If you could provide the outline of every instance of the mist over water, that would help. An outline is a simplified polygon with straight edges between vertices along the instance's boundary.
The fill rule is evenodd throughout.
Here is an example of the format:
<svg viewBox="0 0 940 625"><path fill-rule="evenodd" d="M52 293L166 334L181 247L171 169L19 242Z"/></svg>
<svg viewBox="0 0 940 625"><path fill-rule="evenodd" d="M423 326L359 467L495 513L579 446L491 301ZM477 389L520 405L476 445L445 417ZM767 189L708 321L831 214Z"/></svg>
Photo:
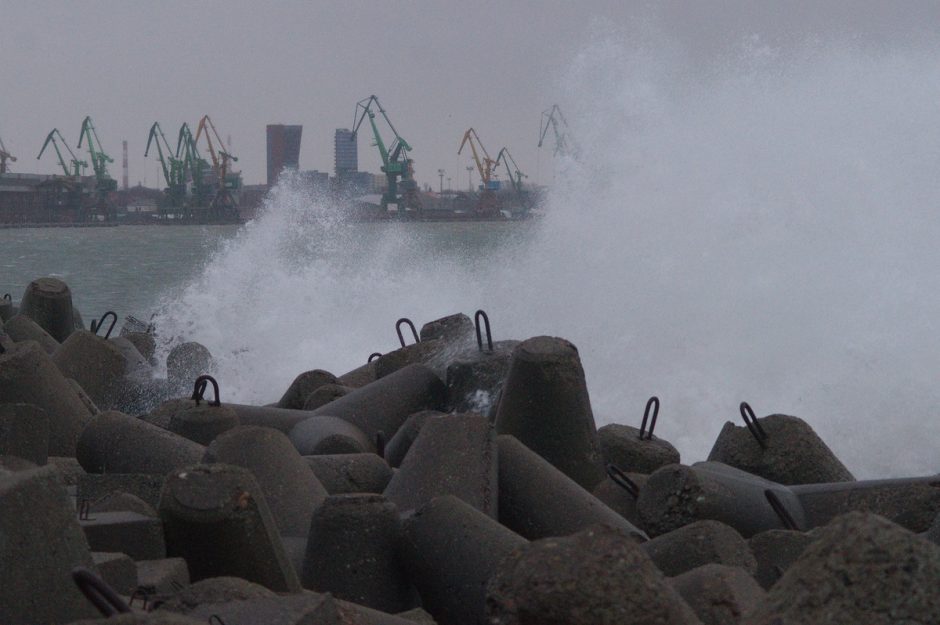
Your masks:
<svg viewBox="0 0 940 625"><path fill-rule="evenodd" d="M940 75L936 71L936 50L915 45L862 47L847 38L774 48L748 37L725 56L702 62L650 34L604 32L577 53L559 82L562 104L581 149L580 160L555 160L554 189L539 224L347 224L333 218L322 202L297 191L289 179L271 194L264 213L215 254L198 280L169 295L157 323L161 332L203 342L219 360L223 401L274 402L298 373L317 367L340 374L365 362L369 352L395 349L394 320L406 315L419 324L447 314L486 309L496 340L550 334L573 340L581 352L598 426L613 421L638 425L646 398L655 393L663 402L656 433L678 445L685 463L704 459L725 420L739 421L737 405L746 399L760 416L779 411L805 418L859 478L935 473L937 462L940 287L937 208L940 204Z"/></svg>

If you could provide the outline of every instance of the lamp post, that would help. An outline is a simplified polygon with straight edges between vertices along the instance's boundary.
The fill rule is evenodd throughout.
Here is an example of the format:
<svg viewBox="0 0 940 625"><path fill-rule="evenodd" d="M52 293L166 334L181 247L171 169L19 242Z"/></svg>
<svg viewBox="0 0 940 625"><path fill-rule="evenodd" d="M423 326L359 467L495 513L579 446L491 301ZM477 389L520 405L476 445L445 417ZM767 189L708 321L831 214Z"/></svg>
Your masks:
<svg viewBox="0 0 940 625"><path fill-rule="evenodd" d="M452 187L451 184L452 179L451 177L447 177L448 186L448 190L450 191Z"/></svg>
<svg viewBox="0 0 940 625"><path fill-rule="evenodd" d="M443 177L444 179L445 170L443 169L438 169L437 172L439 174L440 182L439 193L442 194L443 192Z"/></svg>
<svg viewBox="0 0 940 625"><path fill-rule="evenodd" d="M472 192L472 174L473 166L467 166L466 169L468 172L468 192Z"/></svg>

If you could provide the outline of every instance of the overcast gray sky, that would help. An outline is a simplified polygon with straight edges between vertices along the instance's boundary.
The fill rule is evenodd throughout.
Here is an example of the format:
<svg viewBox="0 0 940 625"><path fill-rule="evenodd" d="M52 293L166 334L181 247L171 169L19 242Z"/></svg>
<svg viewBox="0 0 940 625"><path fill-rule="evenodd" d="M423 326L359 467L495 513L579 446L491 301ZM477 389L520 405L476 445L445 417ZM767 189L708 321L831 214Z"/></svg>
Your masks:
<svg viewBox="0 0 940 625"><path fill-rule="evenodd" d="M573 56L601 30L627 34L653 28L695 62L717 57L732 42L756 33L772 45L836 29L877 44L940 27L940 3L921 0L890 2L879 0L791 0L773 3L750 0L583 1L579 2L501 0L461 2L415 1L271 2L236 0L227 2L35 1L0 0L0 137L19 159L12 171L52 173L57 169L52 155L35 160L44 137L57 126L74 147L84 115L92 115L105 150L115 159L110 173L120 181L121 140L129 141L131 185L141 180L157 187L157 162L142 158L150 125L158 120L172 142L182 121L193 125L208 112L223 136L229 135L247 184L265 181L265 125L272 122L304 125L300 168L333 172L333 129L352 125L356 101L373 93L378 95L400 133L412 144L418 181L438 186L437 169L444 168L455 186L466 187L468 160L455 154L463 132L472 125L492 155L506 145L532 180L549 181L551 151L536 149L541 111L555 102L564 104L592 94L565 93L560 81ZM365 136L360 138L360 168L378 172L378 155Z"/></svg>

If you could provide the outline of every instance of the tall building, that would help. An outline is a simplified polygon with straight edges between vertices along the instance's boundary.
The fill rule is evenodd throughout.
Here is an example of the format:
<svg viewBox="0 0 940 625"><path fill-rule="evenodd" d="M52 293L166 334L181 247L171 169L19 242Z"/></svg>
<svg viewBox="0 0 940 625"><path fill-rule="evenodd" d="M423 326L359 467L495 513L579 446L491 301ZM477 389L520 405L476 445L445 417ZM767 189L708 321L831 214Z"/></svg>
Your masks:
<svg viewBox="0 0 940 625"><path fill-rule="evenodd" d="M334 152L335 174L338 178L344 178L350 174L358 171L358 157L357 142L356 138L350 130L346 129L335 129Z"/></svg>
<svg viewBox="0 0 940 625"><path fill-rule="evenodd" d="M299 156L301 141L302 125L295 125L272 124L267 126L267 186L273 186L277 181L278 177L283 169L287 168L295 170L299 168Z"/></svg>

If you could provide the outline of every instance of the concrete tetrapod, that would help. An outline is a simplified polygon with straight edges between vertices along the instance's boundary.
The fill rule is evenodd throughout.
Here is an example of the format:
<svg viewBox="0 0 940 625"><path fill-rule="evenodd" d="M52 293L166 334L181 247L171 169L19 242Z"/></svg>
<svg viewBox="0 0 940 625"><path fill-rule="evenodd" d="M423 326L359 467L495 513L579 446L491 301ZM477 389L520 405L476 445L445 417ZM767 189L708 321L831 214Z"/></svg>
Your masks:
<svg viewBox="0 0 940 625"><path fill-rule="evenodd" d="M531 540L552 536L568 535L596 524L605 524L617 528L640 541L647 540L646 534L609 508L563 473L511 436L498 436L498 501L499 521L517 533Z"/></svg>
<svg viewBox="0 0 940 625"><path fill-rule="evenodd" d="M372 453L320 455L303 457L327 492L331 495L351 493L383 493L393 474L391 467L380 457Z"/></svg>
<svg viewBox="0 0 940 625"><path fill-rule="evenodd" d="M58 348L60 343L56 340L41 327L30 318L24 315L19 314L6 321L3 325L3 330L15 342L35 341L40 344L44 351L51 356Z"/></svg>
<svg viewBox="0 0 940 625"><path fill-rule="evenodd" d="M384 454L385 459L391 467L398 468L426 422L430 417L442 416L446 413L434 410L424 410L409 416L405 422L386 444Z"/></svg>
<svg viewBox="0 0 940 625"><path fill-rule="evenodd" d="M718 521L704 520L687 525L643 543L642 548L665 575L672 577L686 572L694 568L712 563L741 567L751 575L757 571L757 563L747 543L740 534L731 527Z"/></svg>
<svg viewBox="0 0 940 625"><path fill-rule="evenodd" d="M257 583L277 592L294 592L300 589L299 580L285 553L277 528L259 485L249 470L229 465L214 464L185 467L168 475L161 496L159 511L163 523L168 556L185 558L193 581L220 576L233 576Z"/></svg>
<svg viewBox="0 0 940 625"><path fill-rule="evenodd" d="M69 287L62 281L56 278L46 277L34 280L27 286L20 304L20 313L30 318L46 331L58 342L64 342L76 327L73 311L72 299Z"/></svg>
<svg viewBox="0 0 940 625"><path fill-rule="evenodd" d="M94 617L98 613L79 591L71 577L71 569L77 566L94 567L88 544L77 521L65 487L54 466L46 466L13 472L0 467L0 621L5 625L32 625L36 623L67 623L77 619Z"/></svg>
<svg viewBox="0 0 940 625"><path fill-rule="evenodd" d="M403 512L419 508L436 496L454 495L495 519L497 515L497 453L493 428L487 417L471 414L432 417L426 422L404 460L384 491L385 496Z"/></svg>
<svg viewBox="0 0 940 625"><path fill-rule="evenodd" d="M585 529L571 536L546 538L516 549L504 559L487 584L486 606L489 625L642 625L701 625L695 614L630 536L614 528L601 525Z"/></svg>
<svg viewBox="0 0 940 625"><path fill-rule="evenodd" d="M765 599L743 623L747 625L802 625L808 623L834 625L896 625L902 623L937 623L940 613L940 547L874 514L854 512L835 519L818 533L817 539L807 547L796 561L770 590Z"/></svg>
<svg viewBox="0 0 940 625"><path fill-rule="evenodd" d="M75 379L98 407L105 410L114 408L125 382L124 378L128 371L128 364L125 357L114 343L85 330L77 330L66 339L52 357L53 361L65 377Z"/></svg>
<svg viewBox="0 0 940 625"><path fill-rule="evenodd" d="M240 425L240 421L234 410L228 405L217 404L209 401L203 401L189 400L182 403L178 402L173 404L180 408L171 414L166 429L202 445L208 445L218 436Z"/></svg>
<svg viewBox="0 0 940 625"><path fill-rule="evenodd" d="M0 395L5 403L26 403L35 405L45 410L49 420L49 454L56 456L75 456L76 444L83 429L91 418L91 414L74 390L49 357L36 342L28 341L17 344L0 354Z"/></svg>
<svg viewBox="0 0 940 625"><path fill-rule="evenodd" d="M83 468L90 473L152 473L164 475L180 467L199 462L205 452L205 447L166 430L116 411L109 411L93 417L83 431L76 450L76 457Z"/></svg>
<svg viewBox="0 0 940 625"><path fill-rule="evenodd" d="M596 430L583 370L577 350L573 344L561 338L540 336L525 340L514 349L510 366L496 412L496 429L499 434L512 435L528 448L541 456L587 490L591 490L605 477Z"/></svg>
<svg viewBox="0 0 940 625"><path fill-rule="evenodd" d="M309 416L328 416L341 418L358 427L371 442L380 431L388 440L410 415L423 409L439 409L443 407L446 390L443 383L435 373L422 365L413 364L405 367L350 393L311 412ZM291 441L303 455L310 455L306 439L309 425L305 422L300 422L290 432Z"/></svg>
<svg viewBox="0 0 940 625"><path fill-rule="evenodd" d="M673 586L696 613L704 625L738 625L745 616L753 611L766 594L749 573L740 567L717 564L707 564L691 570L670 580Z"/></svg>
<svg viewBox="0 0 940 625"><path fill-rule="evenodd" d="M419 592L425 609L432 614L440 625L482 625L487 623L484 608L486 582L496 571L499 564L512 550L526 544L526 540L471 506L452 496L436 498L405 520L400 550L409 575Z"/></svg>
<svg viewBox="0 0 940 625"><path fill-rule="evenodd" d="M209 463L215 462L243 467L251 471L261 488L278 528L280 534L288 536L307 536L313 511L327 498L327 492L305 461L282 432L269 428L250 426L239 426L217 437L207 448L202 462Z"/></svg>
<svg viewBox="0 0 940 625"><path fill-rule="evenodd" d="M671 443L657 437L640 439L640 429L631 426L619 424L608 424L598 429L598 440L606 464L613 464L625 471L648 474L663 466L680 462L680 454Z"/></svg>
<svg viewBox="0 0 940 625"><path fill-rule="evenodd" d="M305 403L308 397L318 388L323 385L336 383L336 376L331 373L324 370L317 369L300 373L293 381L277 403L275 407L286 409L293 409L298 410L303 409Z"/></svg>
<svg viewBox="0 0 940 625"><path fill-rule="evenodd" d="M0 407L0 455L14 455L39 465L46 465L48 457L49 437L49 419L47 413L41 408L32 404L18 403L2 403Z"/></svg>
<svg viewBox="0 0 940 625"><path fill-rule="evenodd" d="M413 607L411 589L397 552L397 546L401 529L397 508L380 494L348 494L328 497L315 512L309 527L309 534L301 577L303 587L319 592L328 592L339 598L382 611L395 613Z"/></svg>
<svg viewBox="0 0 940 625"><path fill-rule="evenodd" d="M495 418L496 403L505 381L512 358L512 353L520 341L509 340L495 342L492 349L481 350L476 347L463 351L450 362L446 369L446 380L448 395L448 405L458 412L475 412Z"/></svg>
<svg viewBox="0 0 940 625"><path fill-rule="evenodd" d="M758 437L763 433L763 446L747 428L726 421L708 456L708 461L717 461L781 484L790 485L854 481L854 477L816 433L810 425L798 417L779 414L773 414L756 420Z"/></svg>
<svg viewBox="0 0 940 625"><path fill-rule="evenodd" d="M802 507L790 488L716 462L700 462L691 466L679 465L668 465L659 469L649 476L639 495L637 506L644 529L652 536L664 534L699 520L717 520L731 526L746 538L770 529L806 529L807 523ZM779 504L783 515L775 509L775 502Z"/></svg>

